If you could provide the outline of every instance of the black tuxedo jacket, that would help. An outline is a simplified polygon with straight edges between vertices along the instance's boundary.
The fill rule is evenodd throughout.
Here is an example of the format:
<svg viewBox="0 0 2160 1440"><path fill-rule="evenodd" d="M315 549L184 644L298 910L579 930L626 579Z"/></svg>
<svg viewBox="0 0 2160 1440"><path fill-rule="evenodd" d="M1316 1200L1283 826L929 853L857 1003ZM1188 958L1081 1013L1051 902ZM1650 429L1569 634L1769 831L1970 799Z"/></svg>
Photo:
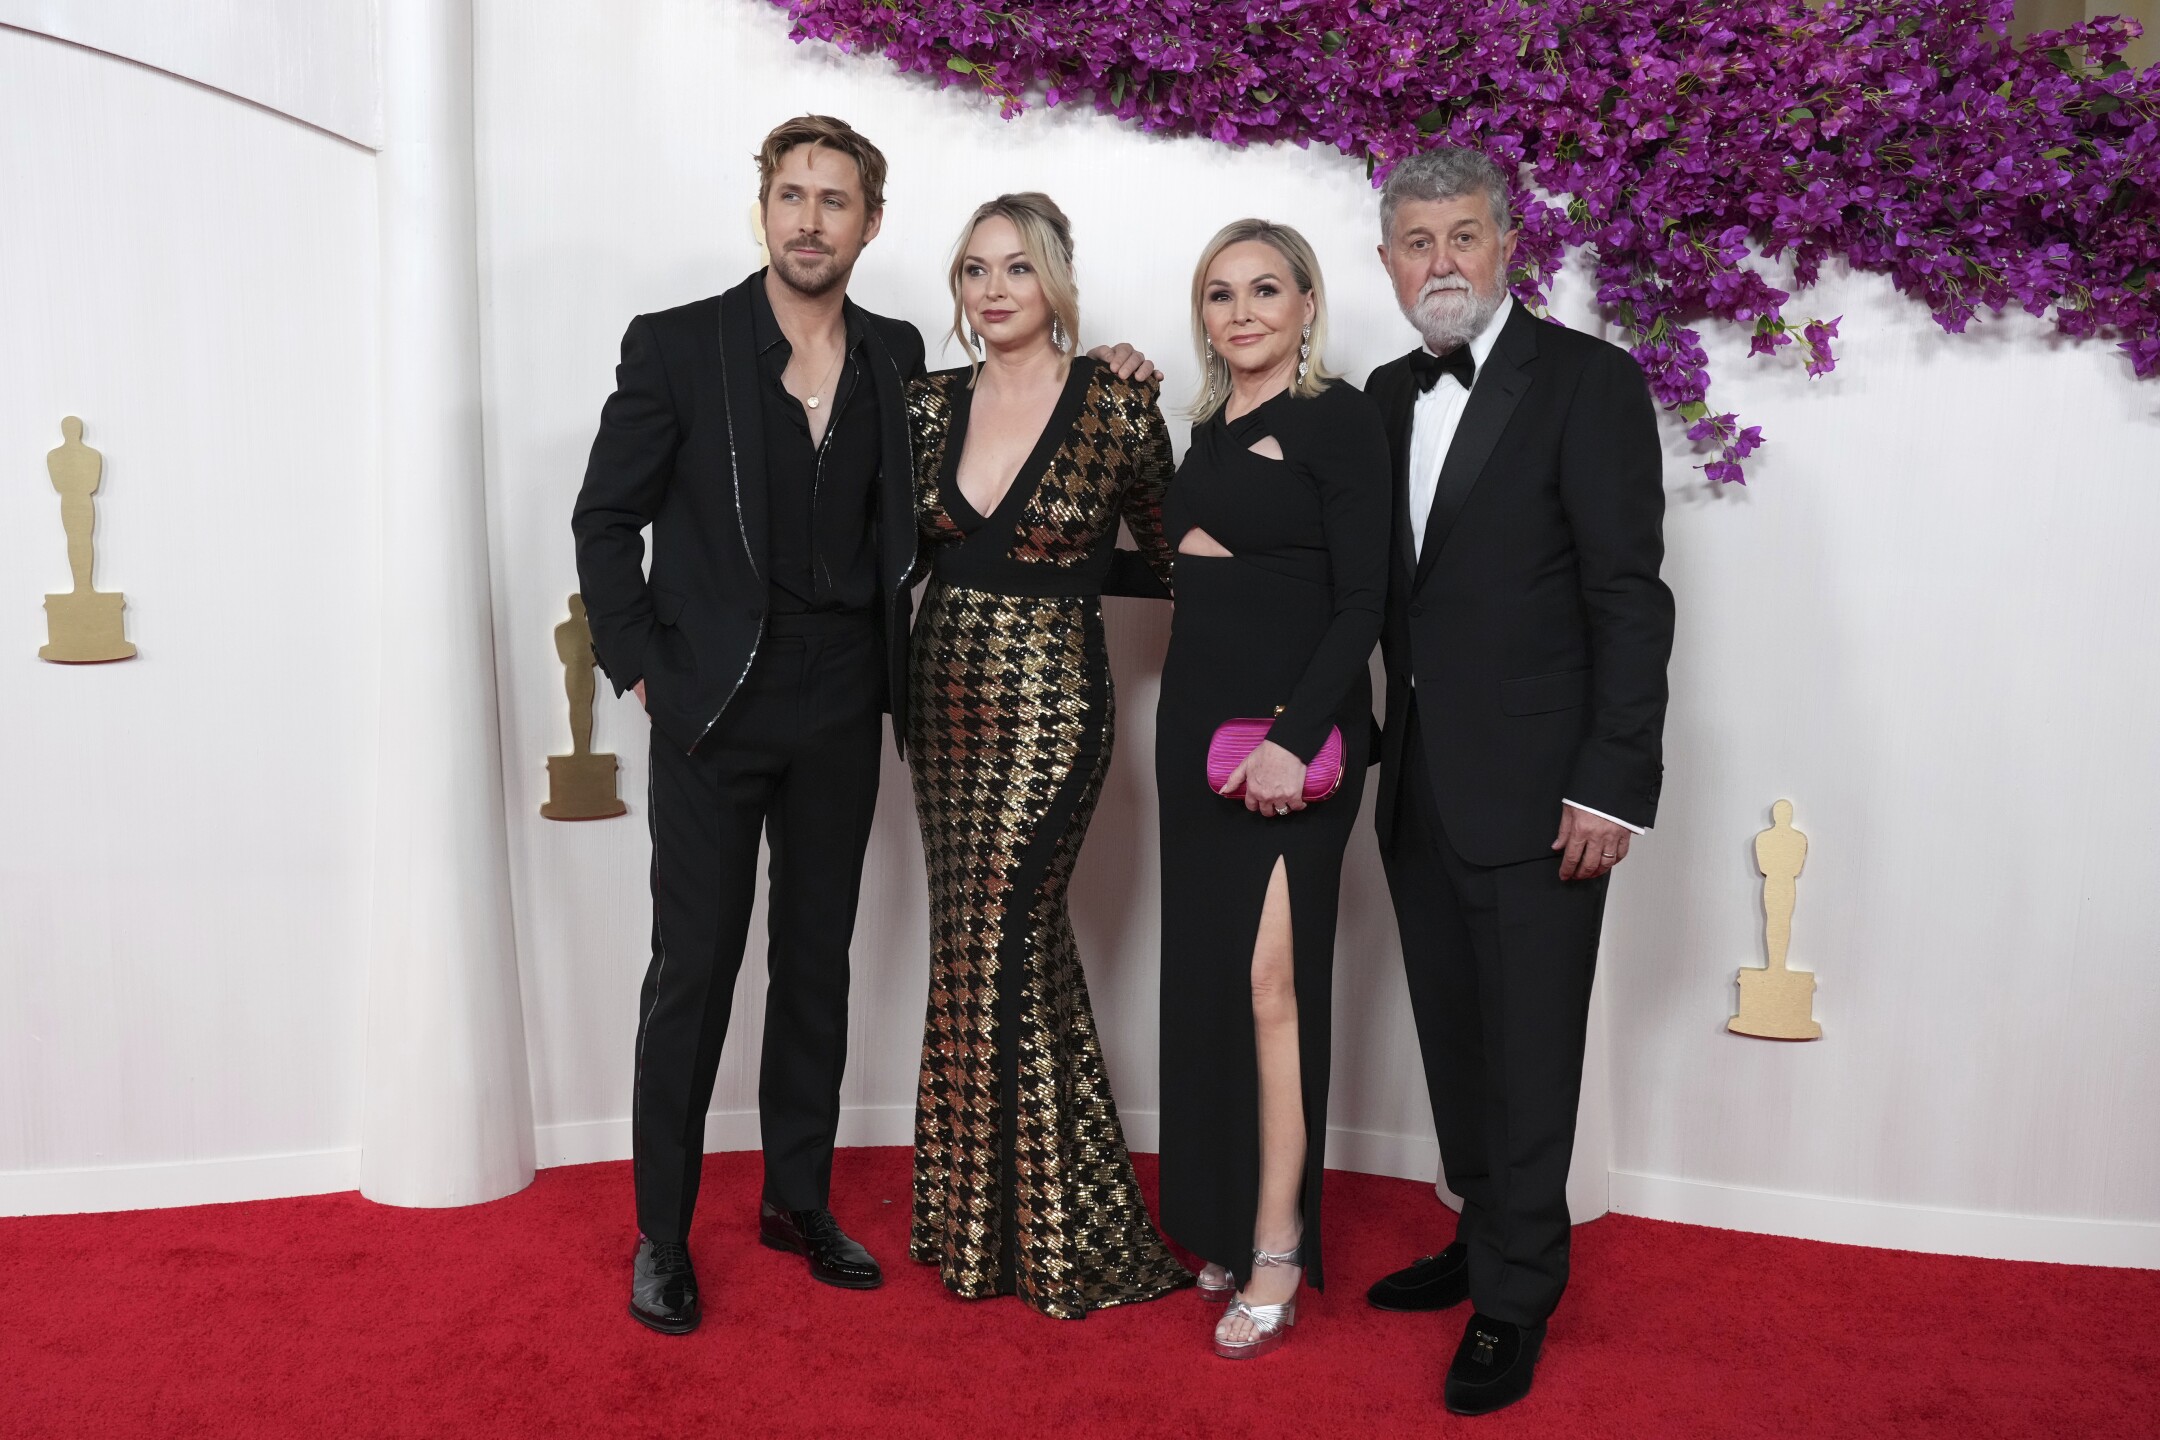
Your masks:
<svg viewBox="0 0 2160 1440"><path fill-rule="evenodd" d="M694 749L730 702L759 649L769 606L767 474L750 287L765 283L762 270L721 296L633 319L623 339L616 389L605 405L573 516L579 580L599 663L619 693L644 679L652 723L686 752ZM909 609L905 588L916 550L912 474L904 402L905 383L922 372L924 344L912 324L864 312L848 301L849 316L859 322L884 441L876 497L888 698L900 738ZM642 529L654 531L650 580L644 574Z"/></svg>
<svg viewBox="0 0 2160 1440"><path fill-rule="evenodd" d="M1421 554L1413 553L1407 478L1417 386L1406 356L1375 369L1366 386L1388 420L1395 466L1396 535L1383 640L1388 696L1377 825L1384 846L1392 835L1407 710L1414 676L1421 734L1442 824L1459 854L1477 865L1505 865L1550 855L1565 798L1645 828L1654 821L1662 776L1661 740L1674 621L1673 597L1660 578L1664 503L1660 444L1645 379L1630 356L1609 343L1535 318L1516 305L1475 383L1442 468Z"/></svg>

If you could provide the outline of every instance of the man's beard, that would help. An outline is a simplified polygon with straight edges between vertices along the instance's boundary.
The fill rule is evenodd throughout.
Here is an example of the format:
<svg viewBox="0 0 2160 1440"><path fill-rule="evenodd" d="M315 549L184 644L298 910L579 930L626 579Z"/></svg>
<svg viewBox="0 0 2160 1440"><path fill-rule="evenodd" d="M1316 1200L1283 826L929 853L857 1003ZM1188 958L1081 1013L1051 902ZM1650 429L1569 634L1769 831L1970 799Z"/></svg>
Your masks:
<svg viewBox="0 0 2160 1440"><path fill-rule="evenodd" d="M821 241L813 241L821 250L821 254L807 263L797 258L790 248L785 247L771 256L772 267L790 288L809 298L817 298L845 285L851 273L852 265L842 265L832 249ZM805 243L798 239L792 245Z"/></svg>
<svg viewBox="0 0 2160 1440"><path fill-rule="evenodd" d="M1428 279L1414 302L1403 307L1403 313L1421 335L1430 351L1439 355L1463 346L1480 334L1498 310L1505 292L1497 285L1489 295L1477 290L1459 273Z"/></svg>

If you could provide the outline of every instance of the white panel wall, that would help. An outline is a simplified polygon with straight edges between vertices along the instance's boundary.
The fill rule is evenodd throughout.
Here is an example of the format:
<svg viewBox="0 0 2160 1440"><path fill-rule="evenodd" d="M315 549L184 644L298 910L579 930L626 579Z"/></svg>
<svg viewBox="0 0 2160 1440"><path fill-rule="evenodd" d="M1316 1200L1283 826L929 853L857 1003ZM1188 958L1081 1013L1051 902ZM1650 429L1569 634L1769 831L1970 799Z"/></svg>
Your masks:
<svg viewBox="0 0 2160 1440"><path fill-rule="evenodd" d="M0 515L0 753L7 757L0 849L0 1210L38 1208L62 1194L88 1206L348 1187L357 1127L375 651L373 558L375 210L369 154L233 98L103 54L0 27ZM136 661L88 668L41 663L42 594L69 586L64 537L44 462L64 414L80 415L107 464L97 503L98 584L125 592ZM164 1162L179 1168L102 1180L67 1171Z"/></svg>
<svg viewBox="0 0 2160 1440"><path fill-rule="evenodd" d="M1668 741L1670 779L1660 832L1615 900L1616 1209L1854 1236L1852 1202L2118 1223L2072 1228L2053 1247L2024 1243L2020 1229L1944 1221L1919 1228L1963 1237L1955 1247L2160 1264L2160 983L2160 899L2145 872L2143 829L2160 804L2160 676L2151 639L2152 546L2160 530L2160 388L2135 383L2110 346L2066 344L2020 316L1960 338L1936 335L1885 284L1863 277L1825 286L1811 304L1844 317L1841 369L1818 383L1754 368L1732 394L1775 438L1745 491L1674 486L1668 529L1681 622ZM1762 962L1749 837L1782 795L1813 842L1795 913L1792 965L1818 971L1823 1042L1794 1046L1724 1035L1736 965ZM1789 1215L1764 1190L1817 1198ZM1743 372L1735 341L1714 347L1727 372Z"/></svg>
<svg viewBox="0 0 2160 1440"><path fill-rule="evenodd" d="M69 40L221 90L363 145L379 148L382 138L375 0L38 0L0 0L0 24Z"/></svg>

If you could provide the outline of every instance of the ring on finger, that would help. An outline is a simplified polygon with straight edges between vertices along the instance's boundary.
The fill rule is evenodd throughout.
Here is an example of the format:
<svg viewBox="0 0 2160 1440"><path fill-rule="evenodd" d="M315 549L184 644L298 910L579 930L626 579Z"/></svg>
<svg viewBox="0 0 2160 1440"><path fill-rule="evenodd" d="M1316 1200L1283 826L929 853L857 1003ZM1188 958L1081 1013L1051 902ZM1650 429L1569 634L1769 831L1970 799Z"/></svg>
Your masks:
<svg viewBox="0 0 2160 1440"><path fill-rule="evenodd" d="M1286 805L1277 805L1274 813L1278 816L1286 816L1289 812L1289 807Z"/></svg>

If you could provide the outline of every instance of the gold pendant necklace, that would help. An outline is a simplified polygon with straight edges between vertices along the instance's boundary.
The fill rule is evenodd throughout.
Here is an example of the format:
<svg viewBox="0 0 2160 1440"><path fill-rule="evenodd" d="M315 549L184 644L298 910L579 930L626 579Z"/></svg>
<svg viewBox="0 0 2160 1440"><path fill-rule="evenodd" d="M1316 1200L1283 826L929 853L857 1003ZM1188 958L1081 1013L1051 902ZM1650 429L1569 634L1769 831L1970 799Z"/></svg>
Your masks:
<svg viewBox="0 0 2160 1440"><path fill-rule="evenodd" d="M819 409L821 402L820 397L825 385L833 381L845 357L846 350L844 345L824 380L803 402L811 410Z"/></svg>

